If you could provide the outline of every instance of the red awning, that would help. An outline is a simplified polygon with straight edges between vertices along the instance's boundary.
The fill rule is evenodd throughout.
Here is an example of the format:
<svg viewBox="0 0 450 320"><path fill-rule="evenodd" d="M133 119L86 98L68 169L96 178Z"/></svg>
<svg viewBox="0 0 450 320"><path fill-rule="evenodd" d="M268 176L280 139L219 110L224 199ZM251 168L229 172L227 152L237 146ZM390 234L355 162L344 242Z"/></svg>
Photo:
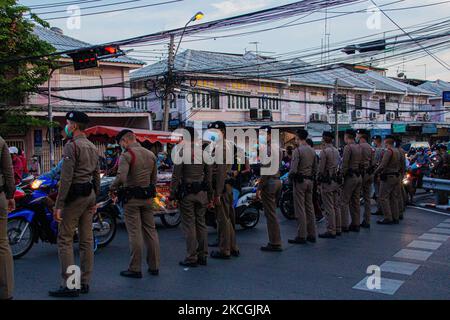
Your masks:
<svg viewBox="0 0 450 320"><path fill-rule="evenodd" d="M182 135L169 132L159 131L154 131L139 129L119 127L101 126L96 126L88 128L84 131L88 137L93 136L101 135L105 135L111 138L115 138L119 132L125 129L130 129L136 134L137 140L141 142L148 141L152 143L160 142L162 144L175 144L179 143L182 139Z"/></svg>

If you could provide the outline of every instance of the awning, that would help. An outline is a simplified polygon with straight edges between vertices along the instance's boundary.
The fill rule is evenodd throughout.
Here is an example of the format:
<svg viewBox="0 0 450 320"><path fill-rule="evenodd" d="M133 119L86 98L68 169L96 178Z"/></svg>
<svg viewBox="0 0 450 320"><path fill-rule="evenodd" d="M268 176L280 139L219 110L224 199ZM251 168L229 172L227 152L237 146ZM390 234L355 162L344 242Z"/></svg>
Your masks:
<svg viewBox="0 0 450 320"><path fill-rule="evenodd" d="M175 144L179 143L182 139L182 135L169 132L157 131L153 131L141 129L127 128L121 127L99 126L95 126L85 130L86 135L91 138L97 136L106 136L109 138L115 138L119 132L125 129L129 129L134 132L139 142L147 141L151 143L159 142L162 144Z"/></svg>

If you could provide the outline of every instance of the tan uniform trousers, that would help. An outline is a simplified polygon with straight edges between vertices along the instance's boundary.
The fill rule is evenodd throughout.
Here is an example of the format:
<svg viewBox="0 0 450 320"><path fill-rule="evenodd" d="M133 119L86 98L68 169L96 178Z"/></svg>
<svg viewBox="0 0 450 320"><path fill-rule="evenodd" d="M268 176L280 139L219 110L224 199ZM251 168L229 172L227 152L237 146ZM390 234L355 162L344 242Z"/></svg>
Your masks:
<svg viewBox="0 0 450 320"><path fill-rule="evenodd" d="M267 227L269 240L269 244L276 246L281 246L282 244L280 228L276 213L277 204L277 200L279 197L281 191L282 185L281 181L278 179L270 179L265 187L261 191L261 198L265 216L267 221Z"/></svg>
<svg viewBox="0 0 450 320"><path fill-rule="evenodd" d="M0 195L0 300L11 298L13 296L14 282L14 268L12 255L7 234L7 201L4 193L2 192Z"/></svg>
<svg viewBox="0 0 450 320"><path fill-rule="evenodd" d="M335 215L336 231L337 233L341 233L342 231L342 213L341 215L342 208L341 204L340 204L342 200L342 187L339 185L336 192L337 200L336 206L335 209L336 217Z"/></svg>
<svg viewBox="0 0 450 320"><path fill-rule="evenodd" d="M364 200L364 221L365 221L370 224L371 218L371 202L372 188L374 181L374 177L373 175L365 174L362 180L361 193Z"/></svg>
<svg viewBox="0 0 450 320"><path fill-rule="evenodd" d="M147 199L136 199L132 198L124 207L125 213L124 217L129 239L130 252L131 258L130 256L129 270L133 272L141 272L142 264L143 245L145 244L146 250L146 257L148 266L150 270L159 270L160 258L160 250L159 239L154 220L154 216L151 207L151 200Z"/></svg>
<svg viewBox="0 0 450 320"><path fill-rule="evenodd" d="M398 206L400 215L402 215L405 210L406 197L406 192L403 186L403 176L397 179L399 180L397 187L397 191L399 195L398 199L396 200L398 201L397 206Z"/></svg>
<svg viewBox="0 0 450 320"><path fill-rule="evenodd" d="M325 212L327 219L327 231L332 234L336 236L336 232L341 232L340 227L340 220L339 223L339 229L338 227L337 218L340 214L339 205L339 193L338 191L339 187L334 181L330 184L325 183L321 184L321 196Z"/></svg>
<svg viewBox="0 0 450 320"><path fill-rule="evenodd" d="M215 213L218 225L219 243L219 249L222 254L226 255L230 255L232 251L239 251L236 244L235 229L232 222L235 222L234 210L232 207L232 193L229 192L229 186L226 187L227 191L221 197L221 201L220 205L215 205Z"/></svg>
<svg viewBox="0 0 450 320"><path fill-rule="evenodd" d="M308 237L316 238L316 223L314 211L313 200L313 181L311 180L305 179L303 183L294 182L294 209L298 222L297 238L305 239Z"/></svg>
<svg viewBox="0 0 450 320"><path fill-rule="evenodd" d="M400 196L398 193L399 178L395 176L388 176L385 181L381 181L380 188L380 197L379 199L381 208L384 215L384 219L391 221L394 220L398 220L399 216L398 199Z"/></svg>
<svg viewBox="0 0 450 320"><path fill-rule="evenodd" d="M62 211L62 221L58 227L58 239L57 237L58 252L61 268L62 286L67 286L67 279L71 274L67 272L69 267L75 265L73 246L73 241L75 233L78 227L79 247L81 278L81 284L88 285L90 281L94 262L94 243L92 226L93 218L93 212L91 209L95 204L96 197L93 190L90 195L86 197L80 197L66 204Z"/></svg>
<svg viewBox="0 0 450 320"><path fill-rule="evenodd" d="M207 227L205 221L205 216L207 208L208 200L206 192L200 192L197 194L191 194L183 198L180 202L180 208L182 228L186 238L187 254L185 261L193 263L197 263L199 258L205 258L208 254L207 231Z"/></svg>
<svg viewBox="0 0 450 320"><path fill-rule="evenodd" d="M361 176L359 177L354 175L351 177L346 177L344 181L343 189L342 193L342 197L341 218L342 228L349 228L349 211L350 213L351 221L351 225L355 227L360 227L360 200L362 180Z"/></svg>

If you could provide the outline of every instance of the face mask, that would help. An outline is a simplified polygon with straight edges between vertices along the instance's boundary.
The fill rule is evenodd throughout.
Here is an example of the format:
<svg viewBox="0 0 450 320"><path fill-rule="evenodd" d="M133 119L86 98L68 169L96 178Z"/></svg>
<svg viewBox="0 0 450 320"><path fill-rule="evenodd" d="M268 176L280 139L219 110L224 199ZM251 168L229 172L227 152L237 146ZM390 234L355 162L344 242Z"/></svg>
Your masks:
<svg viewBox="0 0 450 320"><path fill-rule="evenodd" d="M64 129L65 132L68 138L72 138L73 133L69 130L69 125L67 124Z"/></svg>
<svg viewBox="0 0 450 320"><path fill-rule="evenodd" d="M371 143L372 147L376 147L376 143L374 142Z"/></svg>
<svg viewBox="0 0 450 320"><path fill-rule="evenodd" d="M165 159L165 156L161 154L159 156L158 154L158 158L161 162L162 161Z"/></svg>

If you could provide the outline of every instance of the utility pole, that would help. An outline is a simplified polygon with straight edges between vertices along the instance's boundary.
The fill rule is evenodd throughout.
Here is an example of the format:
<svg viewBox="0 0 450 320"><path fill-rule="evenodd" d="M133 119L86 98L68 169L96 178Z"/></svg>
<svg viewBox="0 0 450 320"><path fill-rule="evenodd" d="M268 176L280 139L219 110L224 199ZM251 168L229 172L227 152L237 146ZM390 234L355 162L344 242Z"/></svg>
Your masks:
<svg viewBox="0 0 450 320"><path fill-rule="evenodd" d="M175 37L172 33L170 36L170 40L168 58L168 70L167 81L165 91L164 102L164 106L163 131L169 131L169 115L171 99L173 96L173 76L174 62L175 56L174 58L175 48Z"/></svg>
<svg viewBox="0 0 450 320"><path fill-rule="evenodd" d="M49 142L50 164L50 168L53 168L55 163L55 159L54 140L54 129L52 125L53 121L53 113L51 100L52 96L51 89L52 91L51 80L53 73L58 69L56 68L52 68L49 75L48 84L48 118L50 126L49 127Z"/></svg>
<svg viewBox="0 0 450 320"><path fill-rule="evenodd" d="M339 127L338 114L338 79L336 79L335 82L334 92L333 101L333 106L335 114L335 140L336 148L339 148L339 130L338 125Z"/></svg>

